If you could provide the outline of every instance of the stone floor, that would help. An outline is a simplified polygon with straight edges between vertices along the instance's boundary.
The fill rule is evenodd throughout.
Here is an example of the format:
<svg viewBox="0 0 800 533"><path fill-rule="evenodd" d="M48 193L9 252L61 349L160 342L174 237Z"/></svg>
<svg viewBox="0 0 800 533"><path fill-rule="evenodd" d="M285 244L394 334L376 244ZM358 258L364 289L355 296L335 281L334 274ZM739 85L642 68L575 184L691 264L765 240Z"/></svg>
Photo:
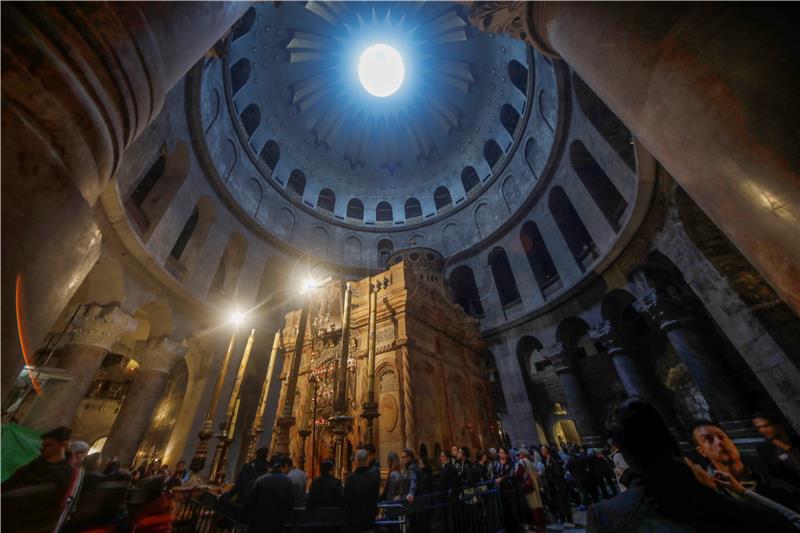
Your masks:
<svg viewBox="0 0 800 533"><path fill-rule="evenodd" d="M586 511L580 511L573 507L573 516L575 527L573 528L563 528L562 526L554 524L547 526L547 531L553 531L578 532L584 532L586 523Z"/></svg>

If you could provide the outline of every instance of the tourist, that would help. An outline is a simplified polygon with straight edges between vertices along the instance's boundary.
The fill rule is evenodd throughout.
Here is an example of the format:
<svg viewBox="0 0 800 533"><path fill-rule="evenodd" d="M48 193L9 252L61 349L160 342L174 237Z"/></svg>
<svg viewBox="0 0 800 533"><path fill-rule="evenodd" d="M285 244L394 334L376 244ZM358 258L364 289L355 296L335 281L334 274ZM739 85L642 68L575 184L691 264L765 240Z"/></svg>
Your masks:
<svg viewBox="0 0 800 533"><path fill-rule="evenodd" d="M485 450L481 450L479 453L479 459L477 464L476 462L476 482L481 482L493 479L493 471L490 459L489 452Z"/></svg>
<svg viewBox="0 0 800 533"><path fill-rule="evenodd" d="M578 449L575 445L568 446L568 459L564 466L570 475L578 495L577 500L578 509L582 511L587 509L594 499L589 487L587 460Z"/></svg>
<svg viewBox="0 0 800 533"><path fill-rule="evenodd" d="M707 420L701 420L694 424L691 431L691 436L698 453L710 462L708 470L710 474L715 475L719 472L727 474L738 484L768 499L778 503L795 511L800 511L800 490L771 476L756 465L752 463L745 464L736 445L722 427L715 423ZM728 493L740 495L737 491L728 490ZM718 476L728 481L728 476Z"/></svg>
<svg viewBox="0 0 800 533"><path fill-rule="evenodd" d="M524 447L519 450L520 459L515 474L528 506L532 520L525 520L526 522L533 523L537 531L542 532L545 530L545 521L539 476L534 464L530 457L529 451Z"/></svg>
<svg viewBox="0 0 800 533"><path fill-rule="evenodd" d="M453 491L461 486L460 476L459 475L452 458L445 450L439 453L440 466L440 470L438 488L439 491Z"/></svg>
<svg viewBox="0 0 800 533"><path fill-rule="evenodd" d="M637 398L622 401L609 412L606 421L606 429L627 460L640 474L632 479L625 494L593 505L588 512L588 532L614 532L638 529L680 531L748 532L759 531L793 531L791 524L777 512L742 501L737 501L709 487L711 477L698 468L702 475L695 472L687 462L681 459L679 446L659 414L649 403Z"/></svg>
<svg viewBox="0 0 800 533"><path fill-rule="evenodd" d="M755 428L766 441L757 445L756 449L760 458L767 467L769 474L796 487L800 487L800 444L797 439L791 437L783 422L777 416L764 413L760 413L753 416L752 422Z"/></svg>
<svg viewBox="0 0 800 533"><path fill-rule="evenodd" d="M186 468L186 462L182 460L177 463L175 471L172 474L166 481L167 488L171 488L185 484L189 480L190 476L190 472ZM265 468L264 473L267 472ZM236 488L236 485L233 486ZM238 478L237 481L238 484Z"/></svg>
<svg viewBox="0 0 800 533"><path fill-rule="evenodd" d="M607 487L605 482L608 470L608 466L604 458L593 448L589 448L586 452L586 459L587 487L596 502L601 497L605 499L612 497Z"/></svg>
<svg viewBox="0 0 800 533"><path fill-rule="evenodd" d="M417 493L418 487L419 469L413 451L409 448L405 448L400 455L400 460L402 467L403 484L405 489L405 499L409 504L413 503L415 497Z"/></svg>
<svg viewBox="0 0 800 533"><path fill-rule="evenodd" d="M294 465L290 457L288 458L290 470L287 475L292 482L294 488L293 493L295 507L303 507L305 503L305 499L307 484L307 476L303 470L298 465Z"/></svg>
<svg viewBox="0 0 800 533"><path fill-rule="evenodd" d="M418 494L428 494L434 492L433 467L433 460L429 457L423 457L421 460L422 465L419 470L418 489Z"/></svg>
<svg viewBox="0 0 800 533"><path fill-rule="evenodd" d="M497 469L497 465L499 464L498 455L497 449L492 447L488 451L489 455L490 467L493 474ZM494 475L491 476L494 477Z"/></svg>
<svg viewBox="0 0 800 533"><path fill-rule="evenodd" d="M368 452L360 449L355 456L356 470L347 476L344 493L348 532L353 533L371 531L375 529L375 518L377 511L378 494L380 483L380 476L373 470L368 467Z"/></svg>
<svg viewBox="0 0 800 533"><path fill-rule="evenodd" d="M368 455L368 462L367 466L374 471L380 475L380 464L377 459L376 452L374 445L368 443L363 445L363 449L367 451Z"/></svg>
<svg viewBox="0 0 800 533"><path fill-rule="evenodd" d="M630 475L633 471L629 472L630 467L613 439L609 438L608 443L611 449L610 457L613 464L613 471L619 491L620 492L627 490L627 486L630 482Z"/></svg>
<svg viewBox="0 0 800 533"><path fill-rule="evenodd" d="M291 464L288 456L282 455L272 456L270 463L270 471L256 480L244 506L244 516L248 524L248 532L253 533L269 533L281 531L294 506L294 485L287 475Z"/></svg>
<svg viewBox="0 0 800 533"><path fill-rule="evenodd" d="M394 452L389 452L387 456L387 466L389 470L382 495L382 500L391 501L400 499L403 495L403 476L401 472L402 465L399 456Z"/></svg>
<svg viewBox="0 0 800 533"><path fill-rule="evenodd" d="M470 452L468 447L464 446L457 448L456 462L455 465L460 477L462 485L467 486L475 485L475 472L470 460Z"/></svg>
<svg viewBox="0 0 800 533"><path fill-rule="evenodd" d="M544 467L545 490L547 494L554 513L559 523L568 528L574 527L572 512L570 505L568 489L562 465L559 459L551 450L549 446L543 445L541 451Z"/></svg>
<svg viewBox="0 0 800 533"><path fill-rule="evenodd" d="M313 480L308 495L306 505L308 509L323 507L343 507L344 503L344 499L343 488L340 480L333 475L334 461L326 460L321 463L320 469L321 475Z"/></svg>
<svg viewBox="0 0 800 533"><path fill-rule="evenodd" d="M86 442L82 441L74 441L70 443L68 450L69 449L71 456L72 465L77 466L81 465L83 460L89 453L90 447Z"/></svg>
<svg viewBox="0 0 800 533"><path fill-rule="evenodd" d="M519 533L521 525L519 513L517 486L513 462L506 448L500 446L498 466L495 475L495 483L499 486L501 497L501 502L506 531L510 533Z"/></svg>
<svg viewBox="0 0 800 533"><path fill-rule="evenodd" d="M64 495L70 487L73 477L73 468L71 457L67 450L71 433L70 429L62 426L47 432L41 436L40 455L34 460L15 471L2 485L2 491L8 491L23 487L50 483L55 484L60 494Z"/></svg>

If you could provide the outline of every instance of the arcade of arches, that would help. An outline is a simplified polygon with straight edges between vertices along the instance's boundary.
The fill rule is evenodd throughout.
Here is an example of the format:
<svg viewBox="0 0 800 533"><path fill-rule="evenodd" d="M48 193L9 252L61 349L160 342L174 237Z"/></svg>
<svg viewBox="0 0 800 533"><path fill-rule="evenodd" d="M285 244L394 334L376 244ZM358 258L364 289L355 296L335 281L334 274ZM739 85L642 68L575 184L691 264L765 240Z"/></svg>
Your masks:
<svg viewBox="0 0 800 533"><path fill-rule="evenodd" d="M747 417L754 411L774 411L800 432L800 171L796 95L800 92L784 21L767 9L728 5L487 2L465 3L299 2L4 4L2 114L2 418L41 430L68 424L75 437L125 462L193 460L200 477L230 480L256 446L267 445L313 463L371 440L382 454L408 447L426 456L455 443L480 449L509 438L513 444L564 443L604 444L603 414L618 400L640 395L656 407L685 446L691 421L713 417L749 452L757 438ZM344 51L362 42L361 31L391 35L403 42L406 81L390 96L377 99L344 74Z"/></svg>

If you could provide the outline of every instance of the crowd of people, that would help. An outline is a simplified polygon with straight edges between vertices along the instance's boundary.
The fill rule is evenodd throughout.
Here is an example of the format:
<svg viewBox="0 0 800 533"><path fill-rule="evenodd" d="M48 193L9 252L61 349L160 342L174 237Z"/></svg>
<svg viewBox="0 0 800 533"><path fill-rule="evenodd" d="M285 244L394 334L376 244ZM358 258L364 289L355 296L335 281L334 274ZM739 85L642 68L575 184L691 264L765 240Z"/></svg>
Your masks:
<svg viewBox="0 0 800 533"><path fill-rule="evenodd" d="M710 420L697 420L688 432L698 460L692 461L682 453L675 438L656 410L641 399L629 399L614 407L607 416L606 430L610 438L604 448L589 448L573 444L489 448L473 454L467 446L454 446L435 457L417 458L411 448L388 453L383 474L373 445L358 446L344 483L334 476L335 463L323 459L318 475L309 483L305 472L287 455L269 455L266 447L257 450L254 458L242 467L231 489L219 495L218 511L248 524L251 532L280 531L294 509L341 508L348 532L367 532L376 529L376 519L402 517L405 531L429 531L433 514L424 508L424 495L459 495L461 503L489 487L497 487L505 530L512 533L576 527L572 510L587 511L587 530L601 532L652 530L681 531L785 531L800 530L800 445L778 418L763 413L753 417L753 426L765 440L756 446L759 461L744 458L724 427ZM106 480L138 485L155 479L161 491L189 485L192 477L183 460L173 469L154 461L128 472L113 458L106 463L83 442L70 440L70 430L62 426L42 435L40 456L19 469L1 485L4 493L21 488L46 485L52 487L50 505L60 505L68 522L78 494ZM447 532L464 530L445 510L438 515ZM395 505L378 505L381 500Z"/></svg>

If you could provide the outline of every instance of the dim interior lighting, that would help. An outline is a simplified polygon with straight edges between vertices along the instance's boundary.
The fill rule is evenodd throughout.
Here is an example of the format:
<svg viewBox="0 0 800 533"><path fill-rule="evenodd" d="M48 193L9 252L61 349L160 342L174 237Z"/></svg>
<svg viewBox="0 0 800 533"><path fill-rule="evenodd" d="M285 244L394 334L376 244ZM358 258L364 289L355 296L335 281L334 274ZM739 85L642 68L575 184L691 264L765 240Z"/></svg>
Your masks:
<svg viewBox="0 0 800 533"><path fill-rule="evenodd" d="M376 97L386 97L395 93L403 83L405 75L404 61L398 51L392 47L382 43L378 43L371 46L364 51L359 58L358 69L359 80L366 91Z"/></svg>

